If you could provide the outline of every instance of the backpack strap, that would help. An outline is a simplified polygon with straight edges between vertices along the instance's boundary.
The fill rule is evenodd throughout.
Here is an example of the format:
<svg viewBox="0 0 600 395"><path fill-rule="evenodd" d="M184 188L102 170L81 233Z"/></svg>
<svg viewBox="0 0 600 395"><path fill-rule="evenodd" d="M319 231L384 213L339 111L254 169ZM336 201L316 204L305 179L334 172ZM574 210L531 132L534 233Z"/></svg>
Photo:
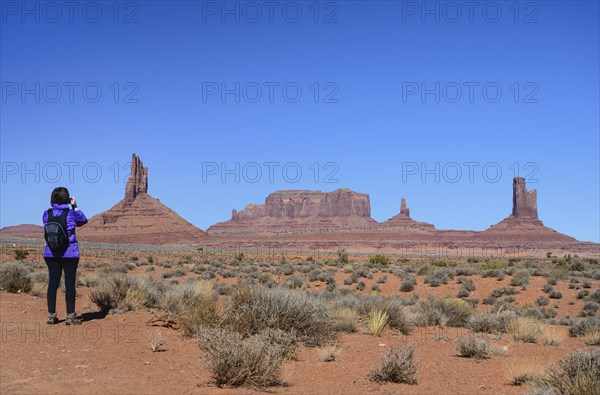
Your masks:
<svg viewBox="0 0 600 395"><path fill-rule="evenodd" d="M65 208L61 214L61 217L66 220L66 216L67 216L69 209L70 208L66 208L66 210Z"/></svg>
<svg viewBox="0 0 600 395"><path fill-rule="evenodd" d="M54 217L53 211L52 208L49 208L48 211L48 219L50 219Z"/></svg>

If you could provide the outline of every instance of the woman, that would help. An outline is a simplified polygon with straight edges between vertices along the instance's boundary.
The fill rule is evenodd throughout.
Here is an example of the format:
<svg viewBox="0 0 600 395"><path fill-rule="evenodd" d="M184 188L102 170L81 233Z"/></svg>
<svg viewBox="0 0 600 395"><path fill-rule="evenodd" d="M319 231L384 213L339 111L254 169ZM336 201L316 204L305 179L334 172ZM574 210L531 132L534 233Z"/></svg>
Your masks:
<svg viewBox="0 0 600 395"><path fill-rule="evenodd" d="M47 265L49 274L49 283L47 293L48 317L47 324L54 324L58 323L56 311L56 297L63 269L65 274L66 302L66 310L67 314L65 322L68 325L81 324L81 319L76 316L75 309L75 287L76 273L79 260L79 252L75 232L75 228L83 225L87 223L87 218L77 207L75 198L71 197L67 188L59 187L53 190L51 196L51 208L43 213L43 222L46 228L50 218L53 222L56 217L60 217L64 210L68 210L66 214L66 230L68 238L68 245L64 251L52 250L47 242L44 254L44 259ZM71 204L72 210L69 209L69 203ZM49 216L51 211L52 217Z"/></svg>

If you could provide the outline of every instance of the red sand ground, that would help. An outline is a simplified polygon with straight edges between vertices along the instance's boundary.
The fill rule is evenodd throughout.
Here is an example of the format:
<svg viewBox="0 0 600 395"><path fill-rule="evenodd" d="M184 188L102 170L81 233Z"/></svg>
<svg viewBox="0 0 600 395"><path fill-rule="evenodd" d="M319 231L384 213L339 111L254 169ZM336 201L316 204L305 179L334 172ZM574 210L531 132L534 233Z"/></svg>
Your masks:
<svg viewBox="0 0 600 395"><path fill-rule="evenodd" d="M71 327L62 324L51 326L45 325L46 311L45 298L22 294L0 293L1 346L0 351L0 393L5 394L47 393L52 394L248 394L262 391L247 389L221 389L210 385L210 373L201 360L201 353L194 340L184 340L176 330L146 325L153 316L149 311L112 315L84 322L83 326ZM366 327L361 327L358 333L339 335L338 343L342 350L338 361L326 363L321 361L316 348L303 348L297 361L287 362L283 372L289 386L270 388L273 393L291 394L520 394L526 389L508 385L508 367L520 364L547 366L580 347L586 347L582 339L566 338L560 346L514 343L510 335L489 338L495 348L508 347L508 353L479 362L458 356L455 344L460 335L467 332L463 329L419 328L409 337L389 329L379 338L366 334ZM404 346L409 343L416 344L416 357L420 360L417 385L399 384L379 385L368 380L367 375L391 346ZM550 300L548 307L558 306L558 318L568 314L575 317L585 302L576 299L576 290L568 289L565 281L554 287L564 293L561 300ZM424 285L420 276L415 291L422 297L431 294L442 296L455 296L459 286L454 281L436 288ZM510 276L501 281L473 276L477 289L470 296L482 299L495 288L508 285ZM516 296L516 303L530 302L542 294L541 289L546 280L540 277L530 277L529 288ZM96 309L88 300L89 288L78 288L78 311L93 316ZM152 353L146 336L159 331L167 340L163 352ZM396 293L400 285L400 279L388 273L388 281L380 286L384 294ZM63 295L59 293L58 314L64 319ZM382 273L374 273L374 279L366 281L367 291ZM348 275L340 272L336 279L340 285ZM434 340L438 335L447 335L449 340ZM594 281L592 291L598 287L600 282ZM478 308L482 310L489 308L480 304ZM325 287L314 282L312 287ZM134 271L145 270L142 266Z"/></svg>

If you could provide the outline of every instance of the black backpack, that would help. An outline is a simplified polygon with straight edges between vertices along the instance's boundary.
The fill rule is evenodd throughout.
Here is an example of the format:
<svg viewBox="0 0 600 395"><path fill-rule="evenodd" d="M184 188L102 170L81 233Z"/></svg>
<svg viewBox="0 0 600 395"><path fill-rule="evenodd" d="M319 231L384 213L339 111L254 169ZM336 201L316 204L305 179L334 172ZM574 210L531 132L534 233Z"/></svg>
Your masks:
<svg viewBox="0 0 600 395"><path fill-rule="evenodd" d="M69 245L69 239L67 231L67 223L66 219L69 209L64 209L60 216L54 216L52 209L48 209L48 215L47 222L44 227L44 237L50 249L54 255L63 255Z"/></svg>

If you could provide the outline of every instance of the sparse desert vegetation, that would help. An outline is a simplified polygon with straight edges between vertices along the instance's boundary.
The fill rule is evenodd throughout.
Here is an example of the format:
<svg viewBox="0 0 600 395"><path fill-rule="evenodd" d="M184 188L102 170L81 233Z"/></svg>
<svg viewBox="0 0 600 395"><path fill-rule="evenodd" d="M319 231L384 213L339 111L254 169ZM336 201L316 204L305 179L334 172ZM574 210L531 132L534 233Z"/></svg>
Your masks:
<svg viewBox="0 0 600 395"><path fill-rule="evenodd" d="M503 370L505 379L496 382L500 392L514 393L511 388L527 387L534 391L551 388L576 391L589 388L587 374L596 367L593 352L568 357L578 349L597 350L600 330L599 308L600 268L597 263L574 259L576 270L557 269L556 258L505 261L478 259L458 260L398 259L374 255L358 256L341 249L329 257L278 256L266 257L245 252L219 256L203 252L146 251L142 249L115 254L112 260L105 257L87 258L81 263L77 281L78 302L92 314L129 320L140 314L148 314L183 342L196 349L198 369L206 372L203 383L217 387L281 388L284 393L298 385L294 377L307 366L305 362L326 363L334 369L345 369L361 360L355 349L371 353L379 347L384 347L356 377L369 385L392 383L425 388L436 381L428 372L419 372L419 360L429 361L443 354L449 365L474 361ZM0 288L6 293L29 294L43 304L47 279L45 264L29 259L0 263ZM166 349L164 332L147 331L148 351L158 355L174 355L172 336ZM533 346L536 353L550 356L540 370L528 366L519 349Z"/></svg>

